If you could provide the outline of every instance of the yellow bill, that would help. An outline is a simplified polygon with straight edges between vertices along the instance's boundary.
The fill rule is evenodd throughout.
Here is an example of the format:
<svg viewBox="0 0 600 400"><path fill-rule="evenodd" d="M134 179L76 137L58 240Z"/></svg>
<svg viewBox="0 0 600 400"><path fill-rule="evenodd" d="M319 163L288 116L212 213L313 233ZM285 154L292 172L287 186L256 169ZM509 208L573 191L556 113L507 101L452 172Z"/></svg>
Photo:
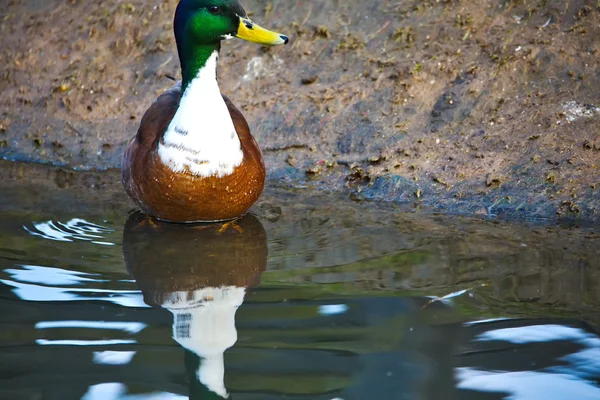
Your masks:
<svg viewBox="0 0 600 400"><path fill-rule="evenodd" d="M241 39L260 44L272 46L284 44L287 44L289 40L287 36L274 32L268 30L261 27L254 23L249 18L240 18L240 24L236 36Z"/></svg>

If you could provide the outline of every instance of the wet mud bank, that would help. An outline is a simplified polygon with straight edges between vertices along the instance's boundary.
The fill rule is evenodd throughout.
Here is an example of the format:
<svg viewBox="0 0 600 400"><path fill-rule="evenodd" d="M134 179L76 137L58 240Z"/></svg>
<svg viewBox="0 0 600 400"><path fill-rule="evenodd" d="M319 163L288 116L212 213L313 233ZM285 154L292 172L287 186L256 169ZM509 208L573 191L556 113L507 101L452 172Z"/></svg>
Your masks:
<svg viewBox="0 0 600 400"><path fill-rule="evenodd" d="M262 148L272 182L347 192L356 198L434 206L451 213L533 219L570 219L590 222L600 220L600 5L595 1L377 1L373 2L249 0L242 3L258 23L290 35L291 43L283 48L265 49L238 40L223 43L219 74L222 90L241 108ZM135 133L140 117L154 98L173 83L166 76L180 76L171 25L176 0L156 4L140 1L67 2L9 0L0 5L2 42L0 80L0 156L6 159L47 163L85 170L118 168L125 144Z"/></svg>

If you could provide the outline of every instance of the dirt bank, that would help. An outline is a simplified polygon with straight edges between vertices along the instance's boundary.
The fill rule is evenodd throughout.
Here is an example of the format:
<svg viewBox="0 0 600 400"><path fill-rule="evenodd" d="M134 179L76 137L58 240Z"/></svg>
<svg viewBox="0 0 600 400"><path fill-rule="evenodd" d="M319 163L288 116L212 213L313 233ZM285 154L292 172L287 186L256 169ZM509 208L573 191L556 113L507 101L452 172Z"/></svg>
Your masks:
<svg viewBox="0 0 600 400"><path fill-rule="evenodd" d="M222 88L244 112L264 152L271 179L351 191L362 198L424 203L467 214L576 218L590 220L600 219L600 4L596 0L550 1L442 1L246 1L242 3L258 23L291 35L292 43L284 48L266 49L241 41L225 42L219 74ZM7 0L0 5L2 45L0 56L0 154L3 158L54 163L84 169L118 167L124 145L135 132L142 114L157 95L173 83L165 75L179 76L171 23L176 1L109 1Z"/></svg>

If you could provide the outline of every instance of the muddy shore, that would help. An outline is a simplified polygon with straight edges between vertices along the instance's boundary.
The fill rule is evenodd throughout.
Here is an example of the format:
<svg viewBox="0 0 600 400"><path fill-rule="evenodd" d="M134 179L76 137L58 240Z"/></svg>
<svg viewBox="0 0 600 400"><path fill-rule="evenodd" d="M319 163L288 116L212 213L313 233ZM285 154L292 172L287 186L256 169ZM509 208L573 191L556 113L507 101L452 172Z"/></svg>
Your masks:
<svg viewBox="0 0 600 400"><path fill-rule="evenodd" d="M600 4L596 0L550 1L461 1L457 0L348 2L344 1L271 1L245 0L242 4L258 24L291 35L290 45L270 50L237 40L223 44L219 74L222 90L241 108L263 150L271 181L345 191L358 198L421 204L463 214L595 221L600 219ZM0 5L0 30L2 45L0 56L0 158L47 163L84 170L119 168L123 148L136 131L141 115L157 95L174 83L166 76L180 76L172 29L172 17L177 1L109 1L7 0Z"/></svg>

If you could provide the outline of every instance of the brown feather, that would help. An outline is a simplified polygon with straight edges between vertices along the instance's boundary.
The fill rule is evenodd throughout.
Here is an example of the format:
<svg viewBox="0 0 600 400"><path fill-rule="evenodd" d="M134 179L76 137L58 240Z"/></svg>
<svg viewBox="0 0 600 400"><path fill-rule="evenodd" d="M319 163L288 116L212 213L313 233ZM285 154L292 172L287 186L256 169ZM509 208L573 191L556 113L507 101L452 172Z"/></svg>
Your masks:
<svg viewBox="0 0 600 400"><path fill-rule="evenodd" d="M245 118L227 97L223 96L242 146L243 160L232 174L222 177L213 176L207 178L194 175L189 172L174 172L162 162L158 154L158 144L174 116L177 110L181 96L181 86L179 82L161 95L144 114L137 134L129 144L125 152L122 170L123 183L127 192L144 212L163 220L178 222L211 221L232 219L244 215L262 193L265 179L265 168L261 152L255 140L252 136Z"/></svg>

